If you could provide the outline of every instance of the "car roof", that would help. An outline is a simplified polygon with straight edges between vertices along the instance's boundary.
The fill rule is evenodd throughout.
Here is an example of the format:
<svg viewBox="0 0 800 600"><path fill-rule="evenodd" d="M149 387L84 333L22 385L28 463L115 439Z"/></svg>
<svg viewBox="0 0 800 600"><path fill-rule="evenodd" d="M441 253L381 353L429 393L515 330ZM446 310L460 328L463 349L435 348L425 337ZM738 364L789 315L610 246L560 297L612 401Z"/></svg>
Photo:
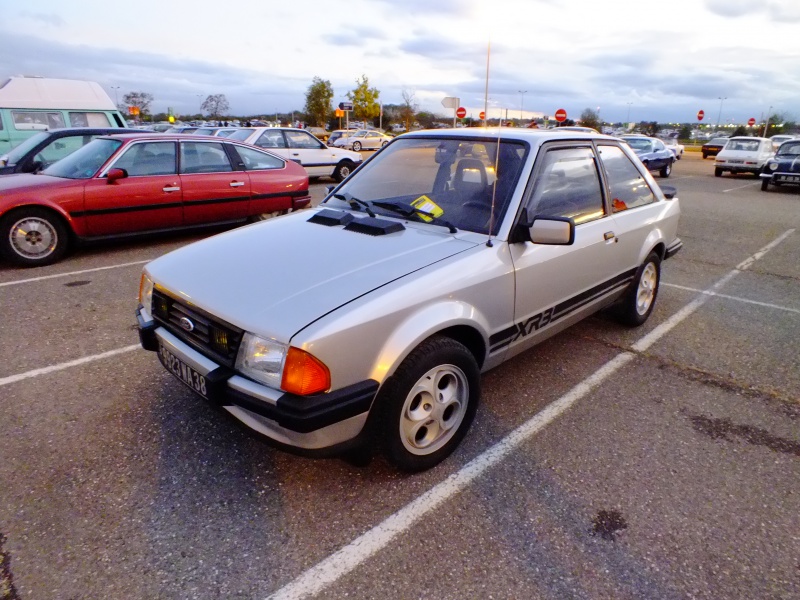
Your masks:
<svg viewBox="0 0 800 600"><path fill-rule="evenodd" d="M489 128L458 128L418 130L400 135L395 139L401 139L415 137L423 138L427 137L470 138L498 138L504 140L526 141L536 145L550 140L569 139L598 139L616 141L620 141L618 138L598 133L569 130L561 132L557 129L547 130L522 128L493 127Z"/></svg>

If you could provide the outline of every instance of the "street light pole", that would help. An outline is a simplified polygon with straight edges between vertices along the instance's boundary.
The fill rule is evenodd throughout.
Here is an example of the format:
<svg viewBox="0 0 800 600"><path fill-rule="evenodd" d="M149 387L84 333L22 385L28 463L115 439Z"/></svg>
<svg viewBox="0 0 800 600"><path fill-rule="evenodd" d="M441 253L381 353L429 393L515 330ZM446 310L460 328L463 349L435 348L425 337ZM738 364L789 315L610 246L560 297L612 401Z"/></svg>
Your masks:
<svg viewBox="0 0 800 600"><path fill-rule="evenodd" d="M628 108L627 113L626 124L629 123L630 123L630 114L632 103L633 102L628 102L627 104Z"/></svg>
<svg viewBox="0 0 800 600"><path fill-rule="evenodd" d="M717 97L720 101L720 108L718 116L717 124L716 129L719 130L719 126L720 122L722 109L723 103L727 98L728 97Z"/></svg>
<svg viewBox="0 0 800 600"><path fill-rule="evenodd" d="M202 117L202 100L203 94L196 94L197 98L198 98L199 108L199 113Z"/></svg>
<svg viewBox="0 0 800 600"><path fill-rule="evenodd" d="M762 137L767 137L768 124L769 124L771 110L774 107L770 106L767 112L767 116L764 128L764 132Z"/></svg>
<svg viewBox="0 0 800 600"><path fill-rule="evenodd" d="M111 86L111 89L113 89L115 94L115 105L118 109L119 108L118 95L118 91L120 88L120 86Z"/></svg>
<svg viewBox="0 0 800 600"><path fill-rule="evenodd" d="M524 90L518 90L518 94L519 92L521 96L521 99L520 120L524 119L523 118L524 100L524 94L527 93L527 90L523 91Z"/></svg>
<svg viewBox="0 0 800 600"><path fill-rule="evenodd" d="M491 47L491 41L489 40L487 44L487 54L486 69L485 92L484 114L483 125L485 128L488 123L488 98L489 76L490 59Z"/></svg>

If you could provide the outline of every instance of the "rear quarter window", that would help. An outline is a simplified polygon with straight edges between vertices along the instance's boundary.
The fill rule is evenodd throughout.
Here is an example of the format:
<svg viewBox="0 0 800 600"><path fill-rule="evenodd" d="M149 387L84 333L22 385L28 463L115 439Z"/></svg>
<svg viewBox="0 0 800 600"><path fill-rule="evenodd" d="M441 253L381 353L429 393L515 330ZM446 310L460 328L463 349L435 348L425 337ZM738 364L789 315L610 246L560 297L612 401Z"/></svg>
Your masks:
<svg viewBox="0 0 800 600"><path fill-rule="evenodd" d="M641 173L620 147L608 145L599 145L598 150L601 163L605 172L610 194L612 212L618 212L651 203L655 201L655 196Z"/></svg>

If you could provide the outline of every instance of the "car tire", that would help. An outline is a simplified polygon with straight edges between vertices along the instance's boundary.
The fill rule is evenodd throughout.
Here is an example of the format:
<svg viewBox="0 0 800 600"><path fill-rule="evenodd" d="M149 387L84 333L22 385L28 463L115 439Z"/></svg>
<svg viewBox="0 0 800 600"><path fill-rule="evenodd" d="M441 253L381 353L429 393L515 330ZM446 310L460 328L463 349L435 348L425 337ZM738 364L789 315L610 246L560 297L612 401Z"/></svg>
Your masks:
<svg viewBox="0 0 800 600"><path fill-rule="evenodd" d="M335 168L333 173L333 177L337 183L342 181L352 173L355 170L356 164L349 160L342 160Z"/></svg>
<svg viewBox="0 0 800 600"><path fill-rule="evenodd" d="M633 327L642 325L648 319L654 308L659 288L661 257L655 252L651 252L637 271L630 288L616 306L616 319L623 324Z"/></svg>
<svg viewBox="0 0 800 600"><path fill-rule="evenodd" d="M661 177L664 178L668 178L670 175L672 171L672 162L674 161L669 161L659 172Z"/></svg>
<svg viewBox="0 0 800 600"><path fill-rule="evenodd" d="M68 230L61 217L52 211L37 207L28 207L14 210L5 215L0 221L0 253L10 262L17 265L29 267L49 265L61 259L67 250L69 243Z"/></svg>
<svg viewBox="0 0 800 600"><path fill-rule="evenodd" d="M702 154L702 158L705 159L708 157L708 154L704 152Z"/></svg>
<svg viewBox="0 0 800 600"><path fill-rule="evenodd" d="M250 222L258 222L268 220L276 217L281 216L288 214L289 209L282 209L264 213L253 215L249 218Z"/></svg>
<svg viewBox="0 0 800 600"><path fill-rule="evenodd" d="M715 177L720 177L722 176L723 170L720 168L715 168L715 169L714 173Z"/></svg>
<svg viewBox="0 0 800 600"><path fill-rule="evenodd" d="M362 144L359 142L357 141L353 143L353 150L357 152L360 152L362 148Z"/></svg>
<svg viewBox="0 0 800 600"><path fill-rule="evenodd" d="M767 179L762 179L761 182L761 191L766 191L768 190L768 186L769 180Z"/></svg>
<svg viewBox="0 0 800 600"><path fill-rule="evenodd" d="M376 402L382 416L378 433L383 441L384 450L390 462L402 471L417 472L431 468L449 456L465 436L474 418L480 396L480 371L475 357L462 343L447 337L435 336L425 341L408 355L384 386Z"/></svg>
<svg viewBox="0 0 800 600"><path fill-rule="evenodd" d="M382 140L381 147L382 147L386 146L388 143L388 141L384 140L383 142Z"/></svg>

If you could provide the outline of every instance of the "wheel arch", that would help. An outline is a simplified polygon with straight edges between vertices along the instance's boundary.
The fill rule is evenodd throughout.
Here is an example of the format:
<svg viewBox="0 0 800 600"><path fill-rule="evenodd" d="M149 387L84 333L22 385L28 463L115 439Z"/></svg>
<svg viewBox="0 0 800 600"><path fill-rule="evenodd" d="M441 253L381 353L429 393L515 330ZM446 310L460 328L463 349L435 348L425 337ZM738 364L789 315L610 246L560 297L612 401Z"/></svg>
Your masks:
<svg viewBox="0 0 800 600"><path fill-rule="evenodd" d="M0 213L0 221L4 220L8 215L20 211L27 209L34 209L47 211L52 214L62 222L66 228L71 242L75 239L78 234L75 230L75 222L69 213L60 206L48 203L32 202L28 201L19 203Z"/></svg>

